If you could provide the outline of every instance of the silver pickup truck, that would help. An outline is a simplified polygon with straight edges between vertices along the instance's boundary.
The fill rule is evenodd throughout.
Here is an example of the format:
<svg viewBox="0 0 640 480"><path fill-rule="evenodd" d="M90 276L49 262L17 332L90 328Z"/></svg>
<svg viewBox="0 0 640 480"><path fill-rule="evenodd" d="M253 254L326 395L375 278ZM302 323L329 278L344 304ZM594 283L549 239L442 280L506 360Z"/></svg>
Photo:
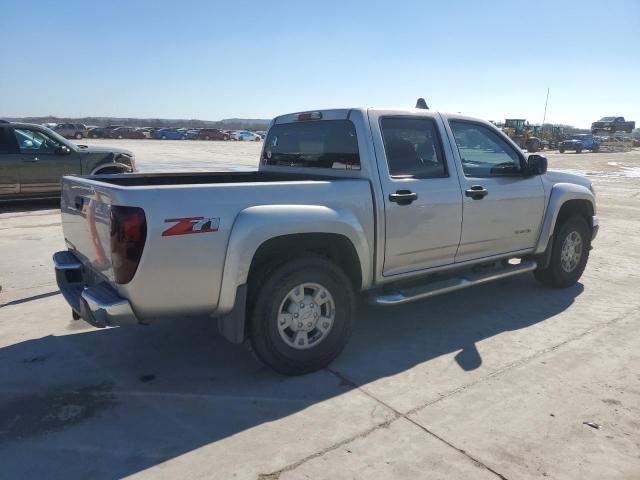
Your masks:
<svg viewBox="0 0 640 480"><path fill-rule="evenodd" d="M487 121L415 108L410 110L338 109L289 114L274 118L268 131L257 172L98 175L64 177L61 205L64 235L68 249L53 255L58 283L75 316L99 327L152 322L162 318L210 317L216 319L221 334L233 343L248 341L258 359L283 374L301 374L323 368L343 350L352 330L358 294L362 293L378 305L396 305L527 272L549 287L561 288L573 285L581 277L598 227L593 186L586 178L548 171L545 157L524 154L509 138Z"/></svg>

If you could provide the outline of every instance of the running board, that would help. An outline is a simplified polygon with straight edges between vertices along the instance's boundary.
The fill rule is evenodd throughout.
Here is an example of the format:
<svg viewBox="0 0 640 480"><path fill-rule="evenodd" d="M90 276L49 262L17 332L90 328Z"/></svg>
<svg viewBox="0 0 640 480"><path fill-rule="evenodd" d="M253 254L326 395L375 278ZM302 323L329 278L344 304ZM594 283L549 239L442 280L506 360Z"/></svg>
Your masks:
<svg viewBox="0 0 640 480"><path fill-rule="evenodd" d="M400 289L394 293L387 293L374 296L372 298L373 303L380 305L395 305L402 304L439 295L490 282L535 270L537 267L536 261L524 261L516 265L510 265L502 269L482 273L472 273L464 276L433 282L428 284L409 287Z"/></svg>

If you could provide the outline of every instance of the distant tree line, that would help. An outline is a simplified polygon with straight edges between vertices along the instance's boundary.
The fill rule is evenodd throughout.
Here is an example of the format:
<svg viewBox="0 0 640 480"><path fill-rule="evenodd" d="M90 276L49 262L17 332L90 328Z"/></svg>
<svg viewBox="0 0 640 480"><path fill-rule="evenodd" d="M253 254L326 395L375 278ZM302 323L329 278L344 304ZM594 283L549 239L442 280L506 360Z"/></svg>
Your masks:
<svg viewBox="0 0 640 480"><path fill-rule="evenodd" d="M238 118L215 121L210 121L194 119L163 119L157 118L146 119L130 118L108 117L65 117L44 116L40 117L29 117L13 118L1 117L5 120L39 124L52 123L74 123L83 124L89 126L97 126L102 127L110 125L116 125L136 127L179 128L214 128L235 130L237 129L260 130L266 129L270 121L269 119L242 119Z"/></svg>

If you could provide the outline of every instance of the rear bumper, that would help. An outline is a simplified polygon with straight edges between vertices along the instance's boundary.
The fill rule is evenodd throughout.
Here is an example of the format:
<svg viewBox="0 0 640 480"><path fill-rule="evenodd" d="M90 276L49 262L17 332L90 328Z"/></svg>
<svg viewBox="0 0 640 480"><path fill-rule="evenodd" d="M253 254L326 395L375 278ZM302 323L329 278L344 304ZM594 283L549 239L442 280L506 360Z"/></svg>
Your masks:
<svg viewBox="0 0 640 480"><path fill-rule="evenodd" d="M109 326L120 326L139 323L128 300L120 297L115 289L106 282L88 285L86 273L82 264L71 251L61 251L54 254L53 259L55 267L57 284L66 301L77 314L84 320L95 327L102 328Z"/></svg>

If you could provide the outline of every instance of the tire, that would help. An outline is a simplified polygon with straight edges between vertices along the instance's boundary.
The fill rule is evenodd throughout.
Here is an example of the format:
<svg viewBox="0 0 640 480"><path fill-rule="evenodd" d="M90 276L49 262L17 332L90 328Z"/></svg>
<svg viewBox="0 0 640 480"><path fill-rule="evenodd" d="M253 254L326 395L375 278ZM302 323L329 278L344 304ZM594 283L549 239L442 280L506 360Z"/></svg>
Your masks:
<svg viewBox="0 0 640 480"><path fill-rule="evenodd" d="M565 153L565 149L563 148L559 148L559 153Z"/></svg>
<svg viewBox="0 0 640 480"><path fill-rule="evenodd" d="M161 138L162 140L166 140L168 138L164 135L162 135Z"/></svg>
<svg viewBox="0 0 640 480"><path fill-rule="evenodd" d="M204 140L209 140L210 139L208 135L205 135L204 138Z"/></svg>
<svg viewBox="0 0 640 480"><path fill-rule="evenodd" d="M526 148L529 154L530 153L534 153L538 152L540 148L538 147L540 146L538 141L533 139L529 139L531 140L527 141Z"/></svg>
<svg viewBox="0 0 640 480"><path fill-rule="evenodd" d="M581 147L577 147L576 149L576 153L578 154L582 153L583 148Z"/></svg>
<svg viewBox="0 0 640 480"><path fill-rule="evenodd" d="M76 133L75 135L75 139L79 139L78 140L83 138L83 134L81 133Z"/></svg>
<svg viewBox="0 0 640 480"><path fill-rule="evenodd" d="M119 136L116 138L121 139L123 138L122 135L117 135Z"/></svg>
<svg viewBox="0 0 640 480"><path fill-rule="evenodd" d="M300 375L316 371L326 366L339 355L347 343L353 328L355 308L355 294L350 281L341 269L328 259L315 254L291 260L255 277L249 286L251 302L249 321L249 335L251 344L258 359L277 372L286 375ZM313 295L325 298L324 303L318 304L310 300ZM323 318L328 319L324 324L325 331L320 326ZM295 295L305 295L299 301ZM288 319L288 326L280 326Z"/></svg>
<svg viewBox="0 0 640 480"><path fill-rule="evenodd" d="M534 270L534 275L537 280L544 285L551 288L567 288L573 286L580 278L587 264L591 242L591 233L587 224L584 218L579 216L572 216L567 219L559 226L559 230L552 236L552 249L550 262L547 268ZM565 259L563 263L563 248L570 237L575 240L575 233L580 237L580 254L578 259L572 257L576 264ZM565 250L565 254L572 252L569 244L569 252Z"/></svg>
<svg viewBox="0 0 640 480"><path fill-rule="evenodd" d="M599 152L599 146L597 145L592 148L592 152Z"/></svg>

